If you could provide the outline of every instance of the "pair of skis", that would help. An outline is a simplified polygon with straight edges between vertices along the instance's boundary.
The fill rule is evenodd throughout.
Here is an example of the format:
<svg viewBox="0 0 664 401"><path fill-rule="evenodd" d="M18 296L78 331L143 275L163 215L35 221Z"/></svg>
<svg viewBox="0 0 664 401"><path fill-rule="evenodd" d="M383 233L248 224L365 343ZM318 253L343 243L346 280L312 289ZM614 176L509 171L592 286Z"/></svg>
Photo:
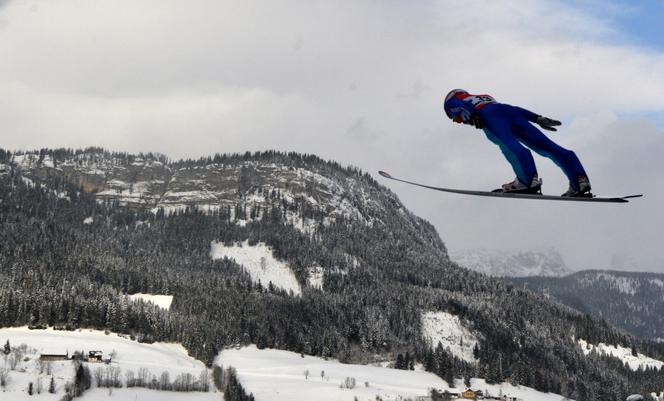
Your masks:
<svg viewBox="0 0 664 401"><path fill-rule="evenodd" d="M455 189L431 186L409 181L394 177L383 171L379 171L379 175L392 180L403 182L408 184L439 191L459 194L490 197L513 198L523 199L546 200L585 202L620 203L626 203L633 198L642 197L643 194L614 197L568 197L548 195L519 193L478 191Z"/></svg>

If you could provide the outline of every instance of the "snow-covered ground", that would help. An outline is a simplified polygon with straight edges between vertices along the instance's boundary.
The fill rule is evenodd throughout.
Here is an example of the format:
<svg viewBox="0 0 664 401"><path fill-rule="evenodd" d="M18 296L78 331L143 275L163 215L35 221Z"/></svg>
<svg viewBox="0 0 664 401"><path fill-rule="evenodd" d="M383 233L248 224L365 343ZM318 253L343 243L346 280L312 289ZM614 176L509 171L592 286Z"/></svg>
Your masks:
<svg viewBox="0 0 664 401"><path fill-rule="evenodd" d="M141 388L125 388L113 389L109 392L108 388L94 388L85 392L81 397L75 398L76 401L223 401L223 397L221 393L212 391L208 392L178 392L160 391Z"/></svg>
<svg viewBox="0 0 664 401"><path fill-rule="evenodd" d="M650 367L660 369L664 366L664 362L654 359L637 352L637 356L632 355L631 349L617 345L609 345L602 343L595 345L591 344L580 338L577 343L581 346L582 351L587 355L594 350L599 353L609 355L620 359L623 363L627 363L632 370L638 370L641 365L643 368Z"/></svg>
<svg viewBox="0 0 664 401"><path fill-rule="evenodd" d="M289 291L296 295L301 295L301 288L293 272L286 263L278 260L274 257L271 249L263 243L259 243L254 246L250 246L246 240L244 243L230 246L226 246L222 243L212 242L210 255L214 259L220 259L225 258L232 259L249 273L253 282L260 282L266 288L270 282L276 287Z"/></svg>
<svg viewBox="0 0 664 401"><path fill-rule="evenodd" d="M77 351L102 351L105 358L113 354L113 362L109 365L101 363L89 363L88 366L93 373L96 368L117 367L121 369L120 377L124 383L126 372L130 370L137 374L140 368L148 369L150 380L153 375L158 377L164 372L168 372L172 382L181 374L191 374L196 380L206 368L202 362L188 356L186 350L179 344L164 343L144 344L111 333L107 335L102 331L92 330L69 331L43 330L30 330L25 327L0 329L0 341L2 346L8 339L12 349L26 343L28 350L15 370L10 371L6 390L0 389L0 401L15 401L31 400L36 396L29 396L27 390L29 382L37 383L41 379L42 391L36 398L46 400L58 400L63 396L65 383L73 380L74 373L72 361L52 361L51 367L56 386L56 394L48 394L50 378L45 369L41 374L38 361L40 354L72 354ZM82 399L87 400L168 400L172 399L203 400L220 400L220 394L213 391L205 393L199 392L176 393L138 388L113 389L111 397L107 388L96 388L96 383Z"/></svg>
<svg viewBox="0 0 664 401"><path fill-rule="evenodd" d="M470 381L471 385L470 387L474 390L479 390L483 391L485 395L496 396L504 395L507 397L514 397L522 401L575 401L557 394L551 393L543 393L526 386L514 386L508 383L492 384L487 384L484 379L472 378ZM457 391L465 389L462 380L456 380L456 389L451 391Z"/></svg>
<svg viewBox="0 0 664 401"><path fill-rule="evenodd" d="M437 347L438 342L442 343L443 348L447 349L455 356L469 362L475 362L476 360L473 354L473 350L478 341L477 337L467 328L465 327L457 316L444 312L426 312L422 314L422 335L433 348Z"/></svg>
<svg viewBox="0 0 664 401"><path fill-rule="evenodd" d="M173 295L164 295L146 294L138 293L136 294L126 295L130 302L131 301L143 300L145 302L150 302L164 309L169 310L173 300Z"/></svg>
<svg viewBox="0 0 664 401"><path fill-rule="evenodd" d="M354 399L361 401L375 401L377 396L386 401L400 400L428 395L431 388L459 393L466 389L462 380L456 381L454 389L439 377L427 372L399 370L380 367L349 364L343 364L335 360L301 355L297 353L270 349L260 350L253 346L222 351L214 363L227 368L231 366L235 368L240 381L247 392L252 393L257 401L350 401ZM520 399L524 401L561 401L565 397L550 393L541 393L525 386L513 386L507 383L488 385L484 379L471 379L471 388L496 396L503 395ZM355 387L351 389L345 387L346 378L355 379ZM310 373L307 378L305 372Z"/></svg>
<svg viewBox="0 0 664 401"><path fill-rule="evenodd" d="M238 377L248 393L253 393L257 401L286 401L311 400L324 401L353 400L355 396L359 400L376 400L377 395L386 400L396 400L400 396L404 398L427 395L429 388L440 388L447 387L444 381L431 373L399 370L371 366L343 364L331 359L327 360L318 357L306 356L287 351L275 350L258 350L254 345L236 350L224 350L217 358L216 363L226 368L232 365L237 371ZM347 378L355 378L355 388L340 388ZM305 378L305 371L309 371L309 378Z"/></svg>

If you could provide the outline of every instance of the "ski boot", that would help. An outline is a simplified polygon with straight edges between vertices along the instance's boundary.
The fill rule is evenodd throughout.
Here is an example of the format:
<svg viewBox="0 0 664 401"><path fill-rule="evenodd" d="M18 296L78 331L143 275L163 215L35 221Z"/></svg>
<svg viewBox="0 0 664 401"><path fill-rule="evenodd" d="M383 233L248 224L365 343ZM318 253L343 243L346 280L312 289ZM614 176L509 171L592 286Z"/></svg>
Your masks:
<svg viewBox="0 0 664 401"><path fill-rule="evenodd" d="M518 177L514 179L514 181L504 184L499 188L492 191L492 192L515 193L537 194L541 195L542 180L538 178L538 174L535 174L529 186L519 181Z"/></svg>
<svg viewBox="0 0 664 401"><path fill-rule="evenodd" d="M589 180L587 176L579 176L577 180L577 189L570 183L569 189L560 196L564 197L593 197L593 194L589 191L591 191L591 186Z"/></svg>

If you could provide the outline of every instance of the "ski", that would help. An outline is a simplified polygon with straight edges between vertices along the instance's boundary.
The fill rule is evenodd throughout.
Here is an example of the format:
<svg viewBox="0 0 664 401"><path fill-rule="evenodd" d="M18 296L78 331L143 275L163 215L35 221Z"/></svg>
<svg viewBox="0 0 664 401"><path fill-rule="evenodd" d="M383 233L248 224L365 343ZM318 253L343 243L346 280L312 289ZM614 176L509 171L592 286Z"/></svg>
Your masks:
<svg viewBox="0 0 664 401"><path fill-rule="evenodd" d="M642 197L643 194L614 197L566 197L550 195L496 192L468 190L455 189L431 186L418 183L394 177L385 171L379 171L380 175L389 179L421 187L438 191L468 195L491 197L524 199L543 200L568 201L579 202L591 202L614 203L628 203L629 199Z"/></svg>

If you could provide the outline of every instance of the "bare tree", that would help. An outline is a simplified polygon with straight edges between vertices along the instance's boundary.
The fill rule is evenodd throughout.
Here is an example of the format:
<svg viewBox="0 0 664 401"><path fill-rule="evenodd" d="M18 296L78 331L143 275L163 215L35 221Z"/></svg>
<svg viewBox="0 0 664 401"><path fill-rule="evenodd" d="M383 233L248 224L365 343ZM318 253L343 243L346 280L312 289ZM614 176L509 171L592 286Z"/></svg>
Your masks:
<svg viewBox="0 0 664 401"><path fill-rule="evenodd" d="M102 367L98 367L94 370L93 374L97 387L105 387L103 382L104 376L104 370Z"/></svg>
<svg viewBox="0 0 664 401"><path fill-rule="evenodd" d="M170 380L170 376L168 371L163 371L160 377L159 385L159 389L162 390L170 391L172 388Z"/></svg>
<svg viewBox="0 0 664 401"><path fill-rule="evenodd" d="M15 370L18 365L23 358L23 352L20 347L18 348L14 348L14 349L9 356L8 359L10 370Z"/></svg>
<svg viewBox="0 0 664 401"><path fill-rule="evenodd" d="M36 386L36 390L37 394L41 394L42 390L43 390L43 386L42 379L40 376L39 378L37 378Z"/></svg>
<svg viewBox="0 0 664 401"><path fill-rule="evenodd" d="M0 386L3 388L5 388L8 382L9 376L9 370L5 368L0 368Z"/></svg>
<svg viewBox="0 0 664 401"><path fill-rule="evenodd" d="M115 366L110 366L109 368L111 380L111 386L108 387L114 387L118 388L122 387L122 382L120 378L121 374L121 370L119 367Z"/></svg>
<svg viewBox="0 0 664 401"><path fill-rule="evenodd" d="M207 369L203 369L200 374L199 377L199 391L208 392L209 390L209 377Z"/></svg>
<svg viewBox="0 0 664 401"><path fill-rule="evenodd" d="M305 380L309 380L308 379L310 373L308 369L307 368L304 372Z"/></svg>
<svg viewBox="0 0 664 401"><path fill-rule="evenodd" d="M125 383L127 388L134 387L135 387L136 383L135 375L133 370L127 370L125 373L126 381Z"/></svg>
<svg viewBox="0 0 664 401"><path fill-rule="evenodd" d="M137 380L137 384L135 384L139 387L147 387L149 375L150 373L147 368L142 367L138 369Z"/></svg>
<svg viewBox="0 0 664 401"><path fill-rule="evenodd" d="M36 364L40 374L43 374L45 367L45 361L41 359L41 356L40 358L36 360Z"/></svg>

